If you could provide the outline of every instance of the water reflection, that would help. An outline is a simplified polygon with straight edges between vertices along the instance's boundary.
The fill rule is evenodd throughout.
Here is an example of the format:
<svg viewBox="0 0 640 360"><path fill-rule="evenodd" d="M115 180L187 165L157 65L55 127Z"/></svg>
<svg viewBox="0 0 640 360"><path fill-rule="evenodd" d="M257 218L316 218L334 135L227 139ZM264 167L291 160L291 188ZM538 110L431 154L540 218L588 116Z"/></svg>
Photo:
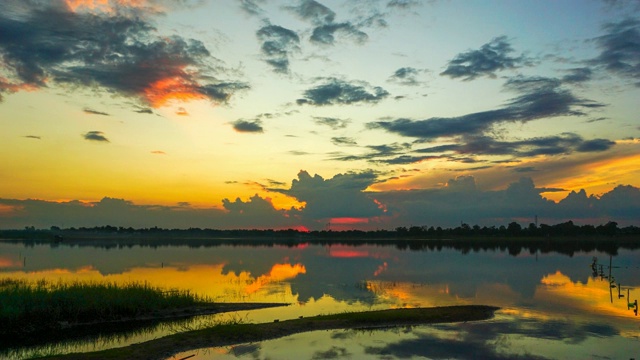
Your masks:
<svg viewBox="0 0 640 360"><path fill-rule="evenodd" d="M249 322L268 322L322 314L370 309L467 304L495 305L503 308L498 319L480 324L445 325L410 331L385 345L368 343L359 350L329 342L301 357L360 354L379 356L384 353L403 355L402 351L413 352L410 339L440 343L443 352L458 341L466 341L475 346L478 353L499 358L505 354L525 356L517 347L536 349L532 355L554 358L553 351L539 352L536 348L543 339L549 341L544 347L584 352L571 346L577 342L591 348L603 340L618 344L624 349L633 344L639 348L640 323L629 305L637 297L635 291L640 285L640 251L622 249L612 256L613 266L608 265L609 254L598 252L573 252L568 256L556 253L516 252L511 249L461 252L455 249L421 247L416 250L374 245L352 246L315 245L258 247L225 245L209 247L169 246L159 247L137 246L112 247L24 245L0 242L0 276L32 280L77 281L146 282L154 286L183 289L223 302L282 302L294 304L287 307L193 319L176 325L156 325L124 339L92 339L70 345L72 351L88 351L142 341L187 328L195 328L233 315ZM287 343L306 348L298 339L320 342L319 335L300 335ZM254 356L255 346L239 347L233 356ZM485 354L480 347L489 345L501 350ZM487 332L488 339L478 339L474 329ZM209 349L218 356L226 349ZM271 345L261 342L259 350ZM593 256L607 263L593 262ZM367 336L378 339L378 333Z"/></svg>

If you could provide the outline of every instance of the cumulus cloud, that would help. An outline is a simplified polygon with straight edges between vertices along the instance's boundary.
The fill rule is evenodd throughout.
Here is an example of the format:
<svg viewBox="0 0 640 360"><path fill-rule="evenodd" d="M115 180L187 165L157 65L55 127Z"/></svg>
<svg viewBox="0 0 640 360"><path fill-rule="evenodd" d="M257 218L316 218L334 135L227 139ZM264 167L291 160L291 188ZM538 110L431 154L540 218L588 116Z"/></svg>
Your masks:
<svg viewBox="0 0 640 360"><path fill-rule="evenodd" d="M263 133L264 131L261 120L246 120L240 119L231 123L235 131L243 133Z"/></svg>
<svg viewBox="0 0 640 360"><path fill-rule="evenodd" d="M495 73L502 70L518 68L526 64L528 60L522 55L518 57L511 57L510 54L514 51L511 46L506 36L500 36L483 45L479 50L471 50L459 54L449 62L446 69L440 75L447 76L454 78L461 78L466 81L473 80L481 76L496 77Z"/></svg>
<svg viewBox="0 0 640 360"><path fill-rule="evenodd" d="M298 99L297 102L300 105L306 104L319 106L328 105L335 105L361 103L378 103L390 95L385 89L377 86L373 87L365 82L349 82L335 78L325 78L323 84L317 86L307 90L304 93L304 98Z"/></svg>
<svg viewBox="0 0 640 360"><path fill-rule="evenodd" d="M289 54L293 51L299 50L299 46L300 40L297 34L293 31L277 25L267 25L258 30L256 34L259 40L262 42L261 49L267 63L272 67L275 72L282 73L289 73Z"/></svg>
<svg viewBox="0 0 640 360"><path fill-rule="evenodd" d="M306 204L302 212L305 219L317 220L341 217L368 217L381 215L383 212L369 195L362 191L376 181L377 176L373 171L353 172L338 174L330 179L325 179L319 175L311 176L307 171L300 171L297 179L293 180L290 189L272 189L272 191L282 193L294 197L299 201Z"/></svg>
<svg viewBox="0 0 640 360"><path fill-rule="evenodd" d="M109 142L109 140L105 137L103 132L101 131L90 131L82 135L85 140L103 142Z"/></svg>
<svg viewBox="0 0 640 360"><path fill-rule="evenodd" d="M221 65L210 63L211 54L200 41L175 35L162 37L150 22L142 7L128 13L120 4L117 11L88 11L68 6L60 0L46 3L24 2L1 2L0 7L0 55L3 59L1 69L9 76L0 83L0 92L14 92L25 88L36 89L53 84L97 88L126 97L132 97L152 107L164 106L170 102L206 99L216 103L226 103L235 92L249 88L246 84L236 81L223 81L216 79L211 70Z"/></svg>
<svg viewBox="0 0 640 360"><path fill-rule="evenodd" d="M519 76L510 79L504 84L504 89L520 94L516 97L511 99L504 107L494 110L483 111L450 118L442 118L436 117L423 120L413 120L402 118L391 121L380 121L369 123L368 128L380 128L404 136L420 138L426 140L464 135L483 134L499 123L520 121L525 122L540 119L561 116L581 116L586 115L586 110L601 107L605 105L586 99L579 98L570 91L562 87L562 82L557 79L541 77L527 77Z"/></svg>
<svg viewBox="0 0 640 360"><path fill-rule="evenodd" d="M604 27L606 34L594 39L596 44L601 51L600 55L591 61L592 64L603 67L610 72L625 78L635 79L635 85L640 87L640 21L635 19L626 19L615 23L606 24Z"/></svg>

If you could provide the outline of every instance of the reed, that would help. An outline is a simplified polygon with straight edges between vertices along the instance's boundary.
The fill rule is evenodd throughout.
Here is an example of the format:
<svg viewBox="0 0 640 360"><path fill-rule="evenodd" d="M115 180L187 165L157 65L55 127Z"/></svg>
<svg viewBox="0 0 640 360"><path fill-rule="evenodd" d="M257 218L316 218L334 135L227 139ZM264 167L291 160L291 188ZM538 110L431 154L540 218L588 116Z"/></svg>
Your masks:
<svg viewBox="0 0 640 360"><path fill-rule="evenodd" d="M12 334L29 333L46 330L53 330L76 324L116 321L149 316L174 309L178 310L211 303L209 299L193 294L185 290L167 290L144 283L134 282L122 284L111 282L55 282L43 280L33 281L10 279L0 279L0 324L0 334Z"/></svg>

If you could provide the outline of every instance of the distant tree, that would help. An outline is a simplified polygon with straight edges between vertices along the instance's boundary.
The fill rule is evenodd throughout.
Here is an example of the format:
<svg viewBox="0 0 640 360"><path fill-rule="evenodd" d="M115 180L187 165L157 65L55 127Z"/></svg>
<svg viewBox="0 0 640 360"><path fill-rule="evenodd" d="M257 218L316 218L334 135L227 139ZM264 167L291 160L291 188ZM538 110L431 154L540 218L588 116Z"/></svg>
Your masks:
<svg viewBox="0 0 640 360"><path fill-rule="evenodd" d="M515 236L519 235L522 229L521 225L519 223L515 222L512 222L508 224L507 231L511 236Z"/></svg>

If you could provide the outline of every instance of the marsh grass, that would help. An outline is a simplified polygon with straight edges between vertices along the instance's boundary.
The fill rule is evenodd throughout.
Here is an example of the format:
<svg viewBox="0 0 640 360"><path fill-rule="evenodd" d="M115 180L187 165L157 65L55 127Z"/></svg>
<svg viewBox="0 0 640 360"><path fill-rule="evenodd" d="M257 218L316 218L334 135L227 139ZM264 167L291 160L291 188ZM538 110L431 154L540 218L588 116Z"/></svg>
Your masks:
<svg viewBox="0 0 640 360"><path fill-rule="evenodd" d="M77 324L86 324L134 319L176 309L183 309L212 303L209 299L180 290L167 290L144 283L133 282L124 284L119 284L112 282L54 282L42 280L33 282L13 279L0 279L0 335L11 334L13 335L60 329Z"/></svg>

